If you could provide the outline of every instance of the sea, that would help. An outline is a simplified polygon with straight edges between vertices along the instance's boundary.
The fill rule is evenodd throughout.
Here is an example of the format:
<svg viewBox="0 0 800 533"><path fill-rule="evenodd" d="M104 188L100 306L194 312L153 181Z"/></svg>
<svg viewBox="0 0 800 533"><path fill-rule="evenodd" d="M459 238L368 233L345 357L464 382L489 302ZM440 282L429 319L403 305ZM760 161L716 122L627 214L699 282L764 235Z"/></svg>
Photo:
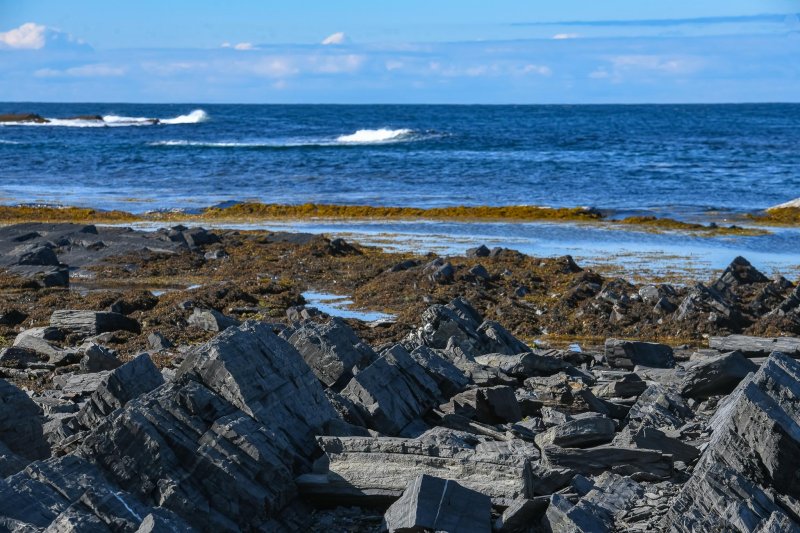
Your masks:
<svg viewBox="0 0 800 533"><path fill-rule="evenodd" d="M458 205L526 205L597 208L611 218L647 214L701 222L755 212L800 196L800 104L699 105L511 105L507 106L367 105L273 105L0 103L0 113L35 113L49 119L48 124L0 124L0 204L72 205L137 212L180 209L191 211L243 201L435 207ZM591 261L638 256L632 264L657 263L658 256L672 268L685 260L709 269L719 268L738 254L750 254L769 268L795 269L800 265L800 232L780 227L766 237L703 237L547 223L477 223L372 221L355 223L306 221L263 226L346 234L355 239L399 247L411 241L416 249L452 252L475 238L544 255L570 253ZM100 121L69 117L100 116Z"/></svg>

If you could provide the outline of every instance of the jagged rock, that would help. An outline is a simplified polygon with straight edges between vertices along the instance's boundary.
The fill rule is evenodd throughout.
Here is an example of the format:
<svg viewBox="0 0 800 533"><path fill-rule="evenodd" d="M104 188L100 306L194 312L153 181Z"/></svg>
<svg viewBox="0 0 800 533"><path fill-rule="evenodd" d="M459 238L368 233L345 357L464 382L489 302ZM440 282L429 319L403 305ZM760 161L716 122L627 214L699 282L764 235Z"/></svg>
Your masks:
<svg viewBox="0 0 800 533"><path fill-rule="evenodd" d="M451 397L465 389L470 381L468 375L461 370L437 351L435 351L425 346L419 346L412 351L410 355L426 372L435 381L445 398Z"/></svg>
<svg viewBox="0 0 800 533"><path fill-rule="evenodd" d="M552 376L544 377L532 377L525 380L525 386L535 394L537 399L542 402L544 406L561 406L573 403L573 390L571 385L572 379L565 373L561 372Z"/></svg>
<svg viewBox="0 0 800 533"><path fill-rule="evenodd" d="M735 287L743 285L748 285L756 283L765 283L771 281L767 277L750 264L745 258L739 256L734 259L717 280L711 287L716 290L722 292L728 291Z"/></svg>
<svg viewBox="0 0 800 533"><path fill-rule="evenodd" d="M342 396L351 400L360 410L363 417L371 428L388 435L399 435L405 426L424 414L433 406L441 393L435 382L401 345L397 345L382 354L380 358L356 375L341 392Z"/></svg>
<svg viewBox="0 0 800 533"><path fill-rule="evenodd" d="M9 326L16 326L20 324L25 321L28 317L28 315L15 309L8 309L0 312L0 325Z"/></svg>
<svg viewBox="0 0 800 533"><path fill-rule="evenodd" d="M51 247L37 244L23 244L10 251L9 255L13 257L14 264L21 265L44 266L59 266L60 263L55 253Z"/></svg>
<svg viewBox="0 0 800 533"><path fill-rule="evenodd" d="M50 321L50 326L71 333L85 337L93 336L102 333L122 330L137 333L141 331L139 323L135 320L119 313L76 310L55 310L51 316Z"/></svg>
<svg viewBox="0 0 800 533"><path fill-rule="evenodd" d="M680 387L681 395L689 398L706 399L711 396L728 394L734 390L740 381L750 373L755 372L759 367L744 357L741 352L736 351L698 361L693 361L684 365L685 373L681 381Z"/></svg>
<svg viewBox="0 0 800 533"><path fill-rule="evenodd" d="M333 318L324 324L309 321L304 323L289 336L288 342L295 347L320 381L330 387L338 383L343 385L353 377L355 371L365 368L377 358L376 354L360 340L350 327L339 318Z"/></svg>
<svg viewBox="0 0 800 533"><path fill-rule="evenodd" d="M592 393L599 398L626 398L639 396L647 388L647 384L641 378L638 374L631 372L613 374L607 373L603 375L596 386L592 387Z"/></svg>
<svg viewBox="0 0 800 533"><path fill-rule="evenodd" d="M88 374L78 374L72 373L57 375L53 377L53 385L60 390L60 397L67 398L80 399L93 393L100 385L104 378L108 375L109 371L101 371Z"/></svg>
<svg viewBox="0 0 800 533"><path fill-rule="evenodd" d="M16 346L9 347L0 349L0 367L11 368L36 368L47 362L48 358L37 352L28 348Z"/></svg>
<svg viewBox="0 0 800 533"><path fill-rule="evenodd" d="M193 313L187 320L188 323L205 331L216 332L225 331L227 328L239 326L240 322L232 318L228 317L213 309L206 309L194 308Z"/></svg>
<svg viewBox="0 0 800 533"><path fill-rule="evenodd" d="M730 335L725 337L713 336L709 338L709 347L722 352L738 351L748 357L767 357L771 352L777 351L791 356L800 357L800 338L794 337L757 337L742 335Z"/></svg>
<svg viewBox="0 0 800 533"><path fill-rule="evenodd" d="M493 321L485 321L478 327L478 333L482 338L482 342L479 348L478 354L495 353L510 355L531 351L529 347L517 339L502 326L498 323Z"/></svg>
<svg viewBox="0 0 800 533"><path fill-rule="evenodd" d="M743 325L742 316L720 291L698 282L689 292L681 303L673 316L674 320L681 321L710 322L722 327L738 328Z"/></svg>
<svg viewBox="0 0 800 533"><path fill-rule="evenodd" d="M664 431L648 426L643 426L639 427L625 427L614 439L612 445L626 447L634 447L642 449L657 450L665 454L671 455L675 461L681 461L688 464L694 461L700 454L699 450L695 447L686 443L679 439L668 435ZM670 433L676 433L672 430Z"/></svg>
<svg viewBox="0 0 800 533"><path fill-rule="evenodd" d="M165 382L161 373L151 360L148 354L143 353L127 363L106 374L90 397L88 401L79 412L75 420L85 428L92 428L113 411L122 407L133 399L156 388Z"/></svg>
<svg viewBox="0 0 800 533"><path fill-rule="evenodd" d="M41 408L34 402L21 390L4 380L0 378L0 440L8 450L15 454L30 460L42 459L49 455L49 447L43 436L42 426L43 422Z"/></svg>
<svg viewBox="0 0 800 533"><path fill-rule="evenodd" d="M522 416L514 391L511 387L503 386L470 389L454 396L447 404L440 407L441 411L447 414L454 413L487 424L496 424L510 422L515 422L521 420Z"/></svg>
<svg viewBox="0 0 800 533"><path fill-rule="evenodd" d="M57 328L47 327L38 327L21 331L15 338L12 346L31 350L47 358L47 362L58 366L78 362L80 358L78 350L67 348L61 348L52 341L62 340L63 336Z"/></svg>
<svg viewBox="0 0 800 533"><path fill-rule="evenodd" d="M736 390L720 405L709 425L713 430L711 438L689 481L684 485L666 517L674 531L724 530L741 532L762 531L779 523L789 526L787 530L800 530L800 522L796 521L797 500L800 496L797 473L800 468L800 364L782 354L774 353L762 365L758 372L740 383Z"/></svg>
<svg viewBox="0 0 800 533"><path fill-rule="evenodd" d="M174 344L162 334L159 332L151 332L147 338L148 343L148 347L151 351L156 352L160 352L174 347Z"/></svg>
<svg viewBox="0 0 800 533"><path fill-rule="evenodd" d="M495 503L509 503L518 497L532 497L533 481L530 462L539 456L532 444L514 440L509 443L485 442L473 446L463 443L457 445L437 443L427 439L372 438L352 437L318 437L318 443L329 459L329 472L321 478L306 478L300 490L306 494L315 493L329 496L337 494L348 497L350 502L360 501L369 496L379 495L397 497L413 479L422 474L452 479L465 487L490 496Z"/></svg>
<svg viewBox="0 0 800 533"><path fill-rule="evenodd" d="M464 487L455 481L421 474L411 482L401 496L384 514L383 528L392 533L425 530L462 532L467 533L489 533L491 529L491 503L488 496Z"/></svg>
<svg viewBox="0 0 800 533"><path fill-rule="evenodd" d="M622 340L610 338L605 341L605 356L610 366L631 369L638 365L659 368L674 368L675 362L673 351L671 347L663 344Z"/></svg>
<svg viewBox="0 0 800 533"><path fill-rule="evenodd" d="M563 447L583 447L610 442L613 438L615 433L615 424L611 419L600 416L570 420L560 425L554 426L535 436L535 443L541 448L545 446L552 445Z"/></svg>
<svg viewBox="0 0 800 533"><path fill-rule="evenodd" d="M198 227L182 231L182 235L186 243L190 248L194 248L205 245L219 243L220 241L219 237L213 233L209 232L202 227Z"/></svg>
<svg viewBox="0 0 800 533"><path fill-rule="evenodd" d="M654 450L646 450L608 446L601 446L589 449L569 448L563 448L551 445L542 447L542 465L551 469L566 468L585 475L597 475L609 470L622 475L647 474L663 479L669 478L673 471L673 462L671 457Z"/></svg>
<svg viewBox="0 0 800 533"><path fill-rule="evenodd" d="M511 355L494 353L478 356L474 358L475 362L485 366L497 368L508 375L524 379L536 375L552 375L571 366L564 361L551 355L544 355L534 352L528 352Z"/></svg>
<svg viewBox="0 0 800 533"><path fill-rule="evenodd" d="M685 399L672 389L659 384L652 384L639 397L636 402L631 408L626 419L627 426L634 428L647 427L676 429L681 427L689 419L693 417L692 411Z"/></svg>
<svg viewBox="0 0 800 533"><path fill-rule="evenodd" d="M535 530L542 518L549 504L549 497L545 497L540 496L532 499L522 498L515 499L511 504L495 522L493 526L493 530L498 533L526 533Z"/></svg>
<svg viewBox="0 0 800 533"><path fill-rule="evenodd" d="M484 257L488 257L491 252L489 248L482 244L477 247L467 249L465 253L466 257L473 258Z"/></svg>
<svg viewBox="0 0 800 533"><path fill-rule="evenodd" d="M123 364L117 357L116 352L100 345L93 343L89 343L84 349L84 355L80 362L80 367L81 371L90 373L107 370L113 370Z"/></svg>

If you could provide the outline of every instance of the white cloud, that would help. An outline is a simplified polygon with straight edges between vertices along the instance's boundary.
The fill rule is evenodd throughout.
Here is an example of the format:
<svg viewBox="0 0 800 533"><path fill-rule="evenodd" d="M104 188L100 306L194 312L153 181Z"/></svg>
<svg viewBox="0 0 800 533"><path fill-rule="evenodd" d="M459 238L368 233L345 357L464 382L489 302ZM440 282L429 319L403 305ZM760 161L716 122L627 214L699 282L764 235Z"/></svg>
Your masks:
<svg viewBox="0 0 800 533"><path fill-rule="evenodd" d="M545 65L528 64L523 66L521 70L521 74L535 74L543 76L552 76L552 69Z"/></svg>
<svg viewBox="0 0 800 533"><path fill-rule="evenodd" d="M556 40L575 39L579 37L579 34L575 33L561 33L553 35L552 39Z"/></svg>
<svg viewBox="0 0 800 533"><path fill-rule="evenodd" d="M403 68L405 66L403 62L402 61L394 60L389 60L385 62L385 69L388 71L398 70Z"/></svg>
<svg viewBox="0 0 800 533"><path fill-rule="evenodd" d="M34 76L41 78L66 77L118 77L126 74L127 69L106 64L88 64L80 66L73 67L63 70L58 70L46 68L35 71Z"/></svg>
<svg viewBox="0 0 800 533"><path fill-rule="evenodd" d="M337 32L330 35L324 39L321 43L323 45L338 45L343 44L347 42L347 35L343 32Z"/></svg>
<svg viewBox="0 0 800 533"><path fill-rule="evenodd" d="M254 45L252 43L246 42L242 42L237 44L232 47L236 50L252 50L254 49Z"/></svg>
<svg viewBox="0 0 800 533"><path fill-rule="evenodd" d="M688 74L697 71L702 66L702 62L694 58L668 57L657 55L624 55L613 57L611 60L615 71L642 70L647 70L669 74Z"/></svg>
<svg viewBox="0 0 800 533"><path fill-rule="evenodd" d="M20 27L12 29L6 32L0 33L0 42L7 47L14 49L32 49L37 50L43 48L46 43L46 27L30 22L21 25Z"/></svg>

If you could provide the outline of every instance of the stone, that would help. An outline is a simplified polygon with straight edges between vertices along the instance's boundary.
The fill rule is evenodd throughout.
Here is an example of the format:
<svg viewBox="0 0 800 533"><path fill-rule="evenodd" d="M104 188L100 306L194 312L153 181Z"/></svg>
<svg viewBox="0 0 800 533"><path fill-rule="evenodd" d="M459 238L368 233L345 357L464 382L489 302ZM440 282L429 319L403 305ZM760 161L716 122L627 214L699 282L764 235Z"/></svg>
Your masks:
<svg viewBox="0 0 800 533"><path fill-rule="evenodd" d="M796 357L800 357L800 338L796 337L757 337L742 335L731 335L723 337L717 336L709 337L709 347L717 350L721 352L727 352L738 351L747 357L765 357L775 351Z"/></svg>
<svg viewBox="0 0 800 533"><path fill-rule="evenodd" d="M682 427L694 414L684 398L673 389L660 384L652 384L639 397L628 413L625 421L627 426L636 429L644 427L675 429Z"/></svg>
<svg viewBox="0 0 800 533"><path fill-rule="evenodd" d="M509 355L505 354L494 353L478 356L474 358L475 362L487 366L497 368L507 375L523 379L533 376L545 376L554 374L571 366L564 361L556 357L549 355L544 355L533 352L526 352Z"/></svg>
<svg viewBox="0 0 800 533"><path fill-rule="evenodd" d="M680 383L680 389L681 395L687 398L692 398L704 400L716 395L726 395L733 391L741 380L745 378L749 373L757 371L758 366L743 356L741 352L735 351L729 353L696 361L689 362L684 365L685 372Z"/></svg>
<svg viewBox="0 0 800 533"><path fill-rule="evenodd" d="M40 366L48 361L48 358L37 352L31 349L18 346L13 346L0 349L0 367L11 368L27 368Z"/></svg>
<svg viewBox="0 0 800 533"><path fill-rule="evenodd" d="M377 360L353 377L341 392L342 396L349 399L358 408L369 427L387 435L399 435L406 426L432 408L441 394L435 382L401 345L397 345L382 354Z"/></svg>
<svg viewBox="0 0 800 533"><path fill-rule="evenodd" d="M673 462L671 456L663 454L659 451L611 446L600 446L588 449L572 448L563 448L552 445L542 447L542 465L551 469L567 468L575 472L587 475L597 475L609 470L622 475L647 474L665 480L673 474Z"/></svg>
<svg viewBox="0 0 800 533"><path fill-rule="evenodd" d="M451 263L445 262L430 273L429 278L431 281L439 284L448 284L454 282L455 270Z"/></svg>
<svg viewBox="0 0 800 533"><path fill-rule="evenodd" d="M605 374L591 390L594 395L599 398L627 398L639 396L647 387L646 382L637 374L633 372L627 372L614 375Z"/></svg>
<svg viewBox="0 0 800 533"><path fill-rule="evenodd" d="M310 321L302 323L288 338L288 342L294 346L321 382L327 386L333 386L338 383L342 386L348 382L359 369L365 368L378 357L373 350L361 342L353 330L340 318L332 318L325 325Z"/></svg>
<svg viewBox="0 0 800 533"><path fill-rule="evenodd" d="M468 274L472 276L477 279L487 281L491 279L491 276L487 270L483 265L478 264L474 266L468 270Z"/></svg>
<svg viewBox="0 0 800 533"><path fill-rule="evenodd" d="M55 253L51 247L33 244L21 245L11 251L10 255L15 257L15 264L20 265L47 266L59 266L60 263Z"/></svg>
<svg viewBox="0 0 800 533"><path fill-rule="evenodd" d="M733 305L722 293L712 287L708 287L701 283L697 283L687 294L681 302L673 315L673 320L699 323L710 322L720 327L739 329L743 324L743 319L740 312Z"/></svg>
<svg viewBox="0 0 800 533"><path fill-rule="evenodd" d="M491 529L491 503L488 496L464 487L454 480L437 478L422 473L411 482L398 500L389 507L384 516L383 527L391 533L423 530L444 531L455 531L467 533L489 533Z"/></svg>
<svg viewBox="0 0 800 533"><path fill-rule="evenodd" d="M502 514L495 522L493 526L493 530L498 533L526 533L534 530L541 520L549 504L549 497L544 497L540 496L531 499L525 498L519 498L513 501L510 506L506 508Z"/></svg>
<svg viewBox="0 0 800 533"><path fill-rule="evenodd" d="M616 427L614 421L602 416L570 420L560 425L554 426L535 436L535 443L541 448L548 445L553 445L570 448L575 447L586 447L610 442L614 438Z"/></svg>
<svg viewBox="0 0 800 533"><path fill-rule="evenodd" d="M421 346L414 349L410 354L413 359L417 362L436 383L445 398L449 398L457 394L466 388L470 381L469 377L453 363L444 357L438 352L425 346Z"/></svg>
<svg viewBox="0 0 800 533"><path fill-rule="evenodd" d="M237 327L240 323L238 320L228 317L213 309L203 309L195 307L192 314L187 320L188 324L195 326L205 331L214 332L220 332L232 327Z"/></svg>
<svg viewBox="0 0 800 533"><path fill-rule="evenodd" d="M0 441L8 451L16 455L29 460L43 459L49 456L49 446L43 436L43 420L41 408L21 390L3 379L0 379Z"/></svg>
<svg viewBox="0 0 800 533"><path fill-rule="evenodd" d="M139 323L135 320L119 313L76 310L57 310L52 313L50 320L50 326L67 332L85 337L93 336L102 333L122 330L137 333L141 331Z"/></svg>
<svg viewBox="0 0 800 533"><path fill-rule="evenodd" d="M516 399L515 390L507 386L490 387L470 389L456 395L445 405L441 406L440 410L447 414L453 413L487 424L498 424L510 422L516 422L522 419L521 411Z"/></svg>
<svg viewBox="0 0 800 533"><path fill-rule="evenodd" d="M317 441L329 460L329 470L323 477L310 480L299 488L303 494L316 493L328 496L332 494L347 495L349 503L354 504L369 496L381 495L397 498L418 475L423 474L455 480L463 486L489 496L494 503L507 505L517 497L533 497L533 482L531 462L538 458L538 452L532 444L515 441L504 443L489 442L475 444L462 441L448 443L422 438L417 439L346 437L318 437Z"/></svg>
<svg viewBox="0 0 800 533"><path fill-rule="evenodd" d="M736 287L758 283L767 283L771 280L750 264L744 257L737 256L723 272L715 283L711 285L712 288L721 292L729 291Z"/></svg>
<svg viewBox="0 0 800 533"><path fill-rule="evenodd" d="M470 248L466 250L465 255L470 258L489 257L491 252L489 248L484 245L479 246L474 248Z"/></svg>
<svg viewBox="0 0 800 533"><path fill-rule="evenodd" d="M147 336L148 348L153 352L159 352L173 348L174 344L162 334L159 332L152 332Z"/></svg>
<svg viewBox="0 0 800 533"><path fill-rule="evenodd" d="M739 384L735 391L724 400L709 423L713 433L689 480L681 489L666 517L674 531L696 531L715 529L733 531L763 531L770 524L780 523L788 526L787 531L800 529L796 512L800 489L796 475L800 467L800 364L783 354L774 353L763 363L758 371Z"/></svg>
<svg viewBox="0 0 800 533"><path fill-rule="evenodd" d="M610 366L621 368L632 369L637 365L660 368L670 368L676 366L672 348L666 345L655 343L622 340L610 338L605 340L605 356Z"/></svg>
<svg viewBox="0 0 800 533"><path fill-rule="evenodd" d="M107 370L113 370L122 365L122 363L117 357L116 352L98 344L90 342L83 350L84 355L80 362L80 367L81 371L90 373Z"/></svg>

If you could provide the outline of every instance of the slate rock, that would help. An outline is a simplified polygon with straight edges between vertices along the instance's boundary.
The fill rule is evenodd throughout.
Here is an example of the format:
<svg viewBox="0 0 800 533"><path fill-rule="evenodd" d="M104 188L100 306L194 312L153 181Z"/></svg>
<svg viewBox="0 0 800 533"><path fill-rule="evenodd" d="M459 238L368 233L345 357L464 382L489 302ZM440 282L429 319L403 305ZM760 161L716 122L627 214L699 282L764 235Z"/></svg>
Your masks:
<svg viewBox="0 0 800 533"><path fill-rule="evenodd" d="M738 351L747 357L765 357L775 351L783 353L791 356L800 357L800 338L796 337L756 337L744 335L731 335L723 337L717 336L709 337L709 347L722 352Z"/></svg>
<svg viewBox="0 0 800 533"><path fill-rule="evenodd" d="M162 334L159 332L150 332L147 337L148 347L150 351L156 352L160 352L174 347L174 344Z"/></svg>
<svg viewBox="0 0 800 533"><path fill-rule="evenodd" d="M610 366L614 367L632 369L637 365L660 368L669 368L674 367L675 361L672 348L666 345L655 343L622 340L610 338L605 340L605 356Z"/></svg>
<svg viewBox="0 0 800 533"><path fill-rule="evenodd" d="M81 371L90 373L107 370L114 370L123 364L118 358L116 352L98 344L94 343L89 343L83 350L84 354L80 362Z"/></svg>
<svg viewBox="0 0 800 533"><path fill-rule="evenodd" d="M195 307L192 314L187 320L188 324L195 326L205 331L214 332L220 332L232 327L236 327L241 323L237 320L226 316L218 311L211 309L203 309Z"/></svg>
<svg viewBox="0 0 800 533"><path fill-rule="evenodd" d="M541 448L548 445L553 445L570 448L575 447L585 447L610 442L614 437L616 427L612 419L601 416L570 420L560 425L554 426L535 436L535 443Z"/></svg>
<svg viewBox="0 0 800 533"><path fill-rule="evenodd" d="M687 398L704 399L717 395L726 395L733 391L741 380L745 378L749 373L757 371L758 366L743 356L741 352L736 351L684 364L685 371L680 384L681 395Z"/></svg>
<svg viewBox="0 0 800 533"><path fill-rule="evenodd" d="M541 496L530 499L526 498L519 498L515 500L504 510L502 514L495 522L493 526L493 530L499 533L526 533L534 531L538 526L549 504L549 497L544 497Z"/></svg>
<svg viewBox="0 0 800 533"><path fill-rule="evenodd" d="M138 333L142 330L139 323L135 320L119 313L76 310L57 310L52 313L50 320L50 326L67 332L85 337L93 336L102 333L123 330Z"/></svg>
<svg viewBox="0 0 800 533"><path fill-rule="evenodd" d="M549 468L566 468L585 475L597 475L607 471L612 471L623 475L648 474L657 478L666 479L672 476L673 470L673 461L671 457L655 450L646 450L609 446L600 446L588 449L566 448L551 445L542 447L542 465Z"/></svg>
<svg viewBox="0 0 800 533"><path fill-rule="evenodd" d="M37 460L49 456L49 447L43 436L42 427L43 421L41 408L24 392L4 379L0 379L0 441L13 453L29 460Z"/></svg>
<svg viewBox="0 0 800 533"><path fill-rule="evenodd" d="M470 389L456 395L445 405L441 406L440 410L447 414L452 413L487 424L498 424L510 422L516 422L522 419L521 411L516 399L515 390L507 386L490 387Z"/></svg>
<svg viewBox="0 0 800 533"><path fill-rule="evenodd" d="M447 359L438 352L425 346L416 347L410 354L411 356L436 383L445 398L449 398L462 391L466 388L470 381L468 375Z"/></svg>

